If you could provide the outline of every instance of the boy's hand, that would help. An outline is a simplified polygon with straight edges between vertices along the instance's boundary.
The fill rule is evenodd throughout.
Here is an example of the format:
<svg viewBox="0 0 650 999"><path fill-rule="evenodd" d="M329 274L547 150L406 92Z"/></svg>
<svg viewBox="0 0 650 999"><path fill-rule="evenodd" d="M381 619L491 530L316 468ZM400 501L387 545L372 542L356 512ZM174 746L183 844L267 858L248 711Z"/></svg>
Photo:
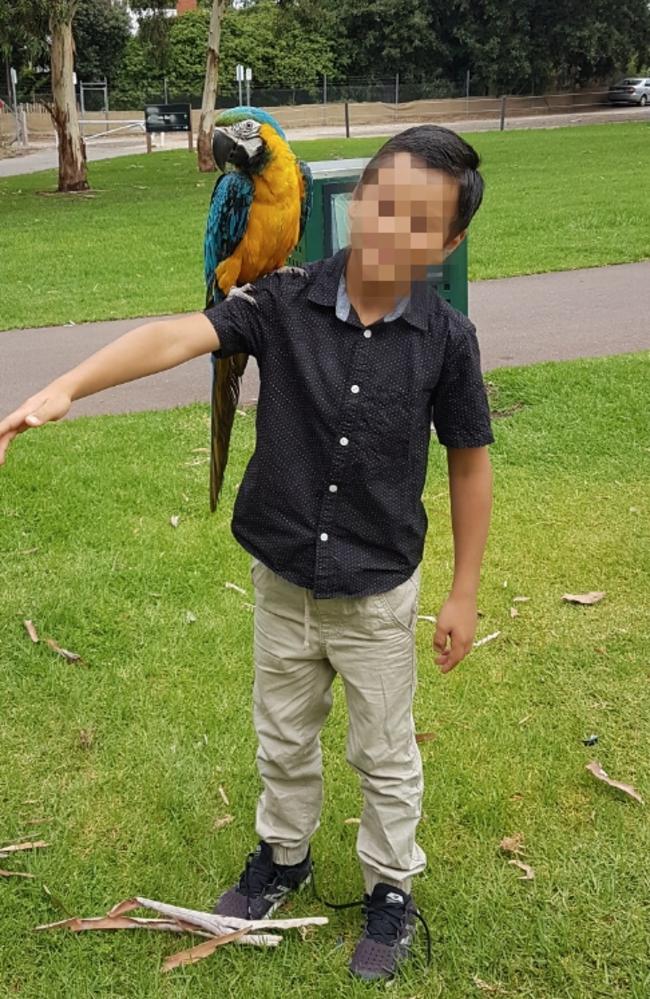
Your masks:
<svg viewBox="0 0 650 999"><path fill-rule="evenodd" d="M440 653L435 660L443 674L449 672L471 651L477 625L477 602L475 596L457 596L451 595L442 606L437 617L437 625L433 640L433 650ZM450 640L450 648L445 649L448 637Z"/></svg>
<svg viewBox="0 0 650 999"><path fill-rule="evenodd" d="M71 407L71 399L68 393L54 383L40 392L29 398L16 410L0 421L0 465L4 464L6 452L11 441L19 434L28 429L40 426L48 422L58 420L65 416Z"/></svg>

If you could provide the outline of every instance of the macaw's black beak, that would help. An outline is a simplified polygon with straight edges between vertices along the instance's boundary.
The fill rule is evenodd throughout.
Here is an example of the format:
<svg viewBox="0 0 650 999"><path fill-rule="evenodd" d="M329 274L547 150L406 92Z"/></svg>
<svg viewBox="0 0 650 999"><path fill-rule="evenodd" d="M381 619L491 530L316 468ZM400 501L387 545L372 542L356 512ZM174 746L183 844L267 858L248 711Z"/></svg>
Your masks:
<svg viewBox="0 0 650 999"><path fill-rule="evenodd" d="M235 166L241 169L245 169L248 165L248 156L246 151L229 133L226 129L215 127L212 141L213 157L219 169L223 172L227 164L231 163Z"/></svg>
<svg viewBox="0 0 650 999"><path fill-rule="evenodd" d="M223 173L227 163L232 162L237 146L236 142L225 129L215 127L213 135L212 144L213 157L216 164Z"/></svg>

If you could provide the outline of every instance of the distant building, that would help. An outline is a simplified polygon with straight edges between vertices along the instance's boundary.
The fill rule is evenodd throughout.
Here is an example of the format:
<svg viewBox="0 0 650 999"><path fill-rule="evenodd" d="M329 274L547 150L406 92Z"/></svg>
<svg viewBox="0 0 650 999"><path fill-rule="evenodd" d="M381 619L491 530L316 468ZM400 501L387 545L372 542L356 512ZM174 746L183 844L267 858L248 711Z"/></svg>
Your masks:
<svg viewBox="0 0 650 999"><path fill-rule="evenodd" d="M132 34L136 34L138 27L138 16L147 16L159 13L164 16L171 17L179 16L193 10L198 9L198 0L176 0L175 7L171 6L161 11L153 8L139 10L138 15L132 10L128 2L123 2L122 4L129 15Z"/></svg>

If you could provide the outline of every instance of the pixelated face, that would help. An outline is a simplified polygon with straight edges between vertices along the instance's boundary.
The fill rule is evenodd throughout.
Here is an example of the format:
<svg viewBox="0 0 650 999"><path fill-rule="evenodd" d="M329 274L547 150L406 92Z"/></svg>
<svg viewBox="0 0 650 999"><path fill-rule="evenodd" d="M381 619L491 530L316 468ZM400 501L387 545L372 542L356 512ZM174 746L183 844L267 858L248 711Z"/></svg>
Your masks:
<svg viewBox="0 0 650 999"><path fill-rule="evenodd" d="M365 180L350 203L350 245L360 252L365 280L380 282L410 281L424 278L429 265L440 263L456 247L463 237L462 233L452 238L448 233L457 214L459 187L458 181L445 172L427 167L416 157L407 152L398 152L386 161L380 163Z"/></svg>

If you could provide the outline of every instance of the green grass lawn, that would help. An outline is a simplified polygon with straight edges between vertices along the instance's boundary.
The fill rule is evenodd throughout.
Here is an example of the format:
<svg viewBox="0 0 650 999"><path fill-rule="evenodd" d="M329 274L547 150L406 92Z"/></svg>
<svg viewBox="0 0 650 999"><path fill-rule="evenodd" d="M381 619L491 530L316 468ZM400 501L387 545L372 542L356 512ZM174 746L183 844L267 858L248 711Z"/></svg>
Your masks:
<svg viewBox="0 0 650 999"><path fill-rule="evenodd" d="M251 708L252 615L243 602L253 599L248 556L229 534L232 503L254 440L253 414L237 418L224 498L216 515L208 513L208 469L201 451L209 442L208 406L194 405L172 411L66 421L17 438L0 473L2 749L0 843L44 838L50 847L0 862L1 866L32 872L35 879L0 879L0 996L46 999L233 996L270 999L368 996L368 988L347 981L347 963L359 928L359 910L330 913L330 925L267 952L229 946L196 965L163 976L160 962L193 939L141 931L109 933L33 932L34 925L64 917L43 888L43 882L71 915L96 915L133 893L206 909L235 876L254 841L254 808L258 792ZM512 414L494 418L495 505L480 594L477 638L501 632L443 677L432 659L430 622L418 622L419 684L415 707L417 727L438 737L421 745L427 789L419 835L429 866L416 883L416 896L433 932L433 965L426 975L416 960L389 992L397 999L462 999L491 994L530 999L646 999L650 993L648 934L650 828L648 809L598 782L584 769L592 758L650 800L649 543L650 448L646 431L650 352L497 370L488 374L492 409ZM335 707L324 731L326 803L313 851L324 896L345 901L362 891L351 824L362 806L356 778L345 762L345 704L337 683ZM425 498L430 527L423 566L420 613L436 614L449 589L452 561L445 452L433 439ZM524 882L498 849L502 836L522 833L536 880ZM23 628L23 618L87 660L87 666L66 664L43 644L32 645ZM562 594L604 589L603 602L585 608L561 601ZM294 916L324 911L307 893L288 909ZM235 821L215 831L214 820L227 812ZM229 580L245 586L247 598L223 585ZM599 745L587 749L581 741L594 733ZM475 977L496 989L484 993Z"/></svg>
<svg viewBox="0 0 650 999"><path fill-rule="evenodd" d="M0 181L2 288L0 299L0 329L181 312L203 307L202 248L204 222L215 177L197 174L195 157L182 150L92 163L89 168L92 195L54 195L54 171ZM646 181L650 127L646 122L561 128L474 133L466 136L482 155L486 189L484 202L470 228L470 279L490 278L633 261L650 258L650 206ZM384 140L378 138L317 140L293 143L296 153L306 159L370 156Z"/></svg>

